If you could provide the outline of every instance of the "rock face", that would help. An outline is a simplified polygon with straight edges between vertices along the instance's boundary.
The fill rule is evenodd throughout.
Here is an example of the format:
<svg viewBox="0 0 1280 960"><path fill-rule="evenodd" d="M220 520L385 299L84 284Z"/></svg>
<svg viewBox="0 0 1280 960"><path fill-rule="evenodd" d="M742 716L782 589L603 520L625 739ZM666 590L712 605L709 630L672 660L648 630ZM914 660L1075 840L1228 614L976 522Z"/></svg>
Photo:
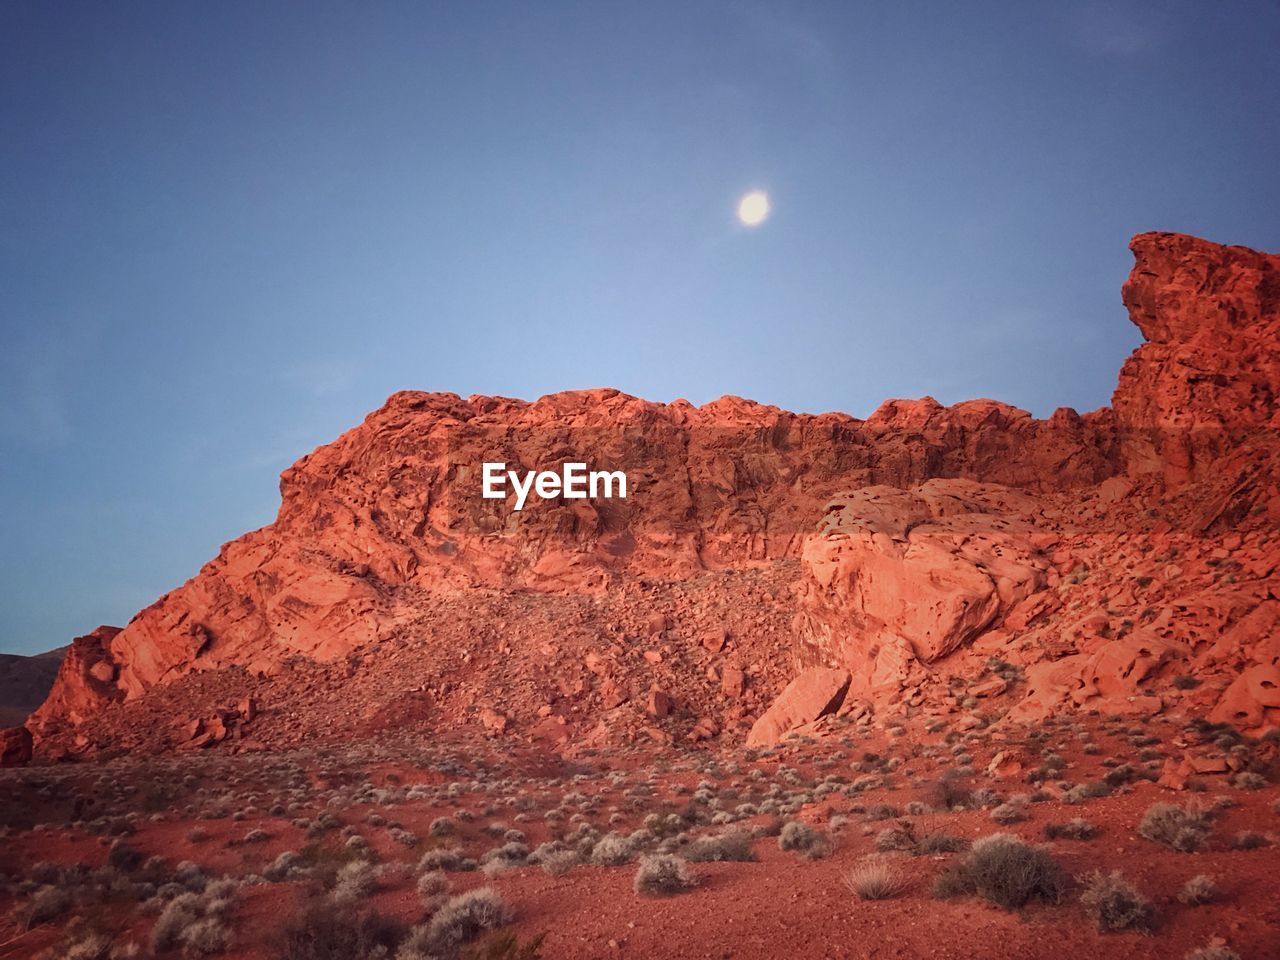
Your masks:
<svg viewBox="0 0 1280 960"><path fill-rule="evenodd" d="M1147 342L1138 348L1122 368L1112 404L1117 417L1128 432L1130 469L1160 471L1171 485L1184 484L1211 471L1228 450L1260 440L1270 444L1280 423L1280 258L1237 246L1223 246L1180 234L1148 233L1135 237L1131 244L1136 263L1123 289L1123 301Z"/></svg>
<svg viewBox="0 0 1280 960"><path fill-rule="evenodd" d="M361 424L284 471L276 522L229 543L196 576L143 610L123 629L102 628L75 641L46 703L29 720L40 752L115 741L138 747L186 744L180 724L164 723L171 699L188 718L220 716L246 696L261 700L254 737L284 739L412 722L436 729L464 723L489 733L592 744L618 737L741 737L788 680L810 667L848 674L846 700L885 712L988 710L1027 718L1085 703L1141 713L1178 706L1259 728L1280 723L1274 695L1277 542L1269 534L1280 524L1276 461L1280 258L1176 235L1145 234L1133 239L1135 265L1123 298L1147 342L1125 362L1112 408L1081 415L1063 408L1046 421L988 399L944 407L930 399L887 401L866 421L839 414L797 415L730 396L705 405L650 403L609 389L554 394L535 401L399 392ZM522 511L480 495L483 462L522 472L574 462L628 473L628 499L530 499ZM796 718L781 705L756 739L779 736ZM1199 688L1172 682L1183 673L1205 680Z"/></svg>
<svg viewBox="0 0 1280 960"><path fill-rule="evenodd" d="M1280 258L1172 234L1144 234L1134 239L1135 266L1123 293L1132 318L1148 340L1125 364L1113 403L1125 470L1084 495L1012 489L960 480L932 480L912 490L864 486L833 499L803 551L806 572L796 624L805 661L847 668L854 676L851 694L879 701L950 706L1011 691L1010 720L1037 720L1063 710L1086 708L1143 716L1180 703L1209 712L1211 719L1258 731L1280 725L1280 648L1277 643L1280 543L1271 542L1280 508L1277 478L1280 370ZM1007 661L1017 680L990 675L984 656ZM1182 694L1201 679L1214 681L1197 694Z"/></svg>
<svg viewBox="0 0 1280 960"><path fill-rule="evenodd" d="M807 659L838 665L852 673L856 695L871 696L924 678L922 667L956 652L1002 622L1017 607L1045 587L1050 562L1035 544L1038 519L1043 522L1044 507L1033 497L1005 487L962 480L932 480L908 491L884 486L865 487L833 499L803 553L806 573L796 634L813 648Z"/></svg>
<svg viewBox="0 0 1280 960"><path fill-rule="evenodd" d="M74 726L90 721L102 704L122 699L122 693L116 683L118 670L109 647L111 641L121 632L117 627L101 626L88 634L74 639L63 659L52 689L48 697L32 719L33 724L40 724L43 717L55 717Z"/></svg>

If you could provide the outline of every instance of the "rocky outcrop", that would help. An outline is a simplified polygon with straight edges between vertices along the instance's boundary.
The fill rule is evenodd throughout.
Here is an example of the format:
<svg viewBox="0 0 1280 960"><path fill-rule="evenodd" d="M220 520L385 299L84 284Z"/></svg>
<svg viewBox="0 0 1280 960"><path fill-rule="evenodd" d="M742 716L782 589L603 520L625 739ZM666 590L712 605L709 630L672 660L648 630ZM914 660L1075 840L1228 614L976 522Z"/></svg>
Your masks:
<svg viewBox="0 0 1280 960"><path fill-rule="evenodd" d="M1146 341L1125 364L1113 402L1126 474L1102 481L1094 498L1010 489L952 479L930 481L918 488L864 487L836 496L802 551L805 567L796 626L804 660L851 671L851 695L889 704L949 705L998 696L1011 720L1037 721L1064 710L1085 708L1145 716L1182 703L1255 733L1280 725L1280 652L1275 639L1279 547L1265 532L1280 520L1277 432L1280 422L1280 258L1172 234L1142 234L1132 241L1135 262L1123 298ZM987 675L984 656L1017 664L1008 676ZM1211 681L1195 696L1182 694L1202 679Z"/></svg>
<svg viewBox="0 0 1280 960"><path fill-rule="evenodd" d="M275 708L253 723L269 739L289 714L296 730L312 708L343 714L350 730L395 718L573 743L575 723L595 746L618 733L661 741L743 735L786 682L809 667L847 673L847 699L887 710L1001 714L1028 719L1079 706L1143 713L1177 706L1261 728L1280 723L1272 688L1276 549L1269 532L1280 524L1277 438L1279 258L1167 233L1134 238L1135 266L1123 296L1146 341L1125 363L1111 408L1081 415L1064 408L1045 420L988 399L944 407L931 399L887 401L865 421L841 414L799 415L729 396L705 405L651 403L613 390L569 391L533 401L406 391L281 474L281 507L274 523L229 543L197 575L136 615L124 629L103 628L75 641L48 700L28 721L38 743L95 743L78 728L96 726L108 738L139 727L126 712L146 699L159 711L169 687L205 692L184 716L211 718L265 684ZM627 500L531 499L522 511L481 496L481 465L488 461L522 472L575 462L628 473ZM813 710L778 709L752 742L768 742ZM208 742L234 744L240 724L225 724Z"/></svg>
<svg viewBox="0 0 1280 960"><path fill-rule="evenodd" d="M1176 487L1213 471L1226 450L1261 439L1270 444L1280 422L1280 258L1237 246L1225 246L1175 233L1144 233L1130 243L1136 262L1123 289L1123 300L1146 342L1124 363L1112 404L1126 437L1127 457L1132 471L1157 471Z"/></svg>
<svg viewBox="0 0 1280 960"><path fill-rule="evenodd" d="M119 627L101 626L90 633L74 639L63 660L49 696L27 723L35 731L66 726L74 727L92 719L103 704L119 700L124 695L117 684L119 671L110 644L121 631Z"/></svg>
<svg viewBox="0 0 1280 960"><path fill-rule="evenodd" d="M816 534L805 543L803 555L807 577L803 582L796 634L807 647L806 659L850 670L856 695L874 696L918 683L927 675L922 667L968 646L983 633L1000 626L1012 611L1046 586L1049 561L1037 546L1037 520L1043 520L1044 507L1032 496L1004 487L961 480L934 480L908 491L877 485L845 494L830 502Z"/></svg>
<svg viewBox="0 0 1280 960"><path fill-rule="evenodd" d="M944 408L932 400L888 402L865 422L839 414L797 415L732 397L704 405L650 403L609 389L551 395L532 403L501 398L401 392L359 426L300 460L281 475L281 507L275 523L229 543L198 575L139 613L123 630L78 641L50 699L31 720L38 736L83 720L101 703L136 698L153 687L195 672L238 666L268 677L294 656L330 663L396 636L421 616L424 595L489 588L592 595L653 572L676 581L727 567L794 558L827 497L846 486L873 483L907 485L935 476L991 477L1033 489L1069 488L1098 482L1119 469L1108 417L1082 418L1064 411L1047 422L990 400ZM633 493L625 500L531 500L522 511L481 496L481 464L504 461L511 470L553 469L568 461L627 471Z"/></svg>

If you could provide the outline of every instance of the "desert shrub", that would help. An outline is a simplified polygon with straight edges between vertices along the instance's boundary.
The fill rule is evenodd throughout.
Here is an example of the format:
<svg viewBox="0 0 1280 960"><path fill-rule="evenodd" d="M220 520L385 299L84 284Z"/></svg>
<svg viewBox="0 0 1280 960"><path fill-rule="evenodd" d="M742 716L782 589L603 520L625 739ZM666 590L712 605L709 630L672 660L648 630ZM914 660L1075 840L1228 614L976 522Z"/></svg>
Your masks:
<svg viewBox="0 0 1280 960"><path fill-rule="evenodd" d="M843 882L860 900L880 900L892 898L905 889L905 884L898 872L889 864L879 860L866 860L852 868L843 874Z"/></svg>
<svg viewBox="0 0 1280 960"><path fill-rule="evenodd" d="M485 852L481 857L479 862L482 867L495 866L501 869L525 864L529 855L529 849L525 844L516 842L509 842Z"/></svg>
<svg viewBox="0 0 1280 960"><path fill-rule="evenodd" d="M1240 955L1234 951L1222 945L1212 943L1205 946L1193 949L1184 955L1184 960L1241 960Z"/></svg>
<svg viewBox="0 0 1280 960"><path fill-rule="evenodd" d="M208 883L208 878L200 865L189 861L182 861L175 867L173 880L190 892L198 893L203 892Z"/></svg>
<svg viewBox="0 0 1280 960"><path fill-rule="evenodd" d="M135 869L140 866L145 858L141 852L131 845L118 839L111 844L107 861L108 865L118 870L127 872Z"/></svg>
<svg viewBox="0 0 1280 960"><path fill-rule="evenodd" d="M457 847L449 847L430 850L425 853L420 860L417 867L418 871L443 870L461 872L475 869L475 861L465 857L461 848Z"/></svg>
<svg viewBox="0 0 1280 960"><path fill-rule="evenodd" d="M1201 874L1193 877L1185 884L1177 897L1182 903L1192 906L1202 905L1216 901L1220 898L1221 892L1213 878L1209 875Z"/></svg>
<svg viewBox="0 0 1280 960"><path fill-rule="evenodd" d="M429 828L429 832L431 836L439 837L450 836L457 832L457 822L450 817L443 816L437 818L432 821Z"/></svg>
<svg viewBox="0 0 1280 960"><path fill-rule="evenodd" d="M128 960L138 954L137 946L131 943L113 943L112 938L93 929L81 929L69 933L65 943L56 955L58 960Z"/></svg>
<svg viewBox="0 0 1280 960"><path fill-rule="evenodd" d="M190 892L183 893L166 904L151 931L151 945L153 952L160 952L181 945L185 956L199 957L223 951L230 945L230 932L225 921L225 914L230 906L230 897L235 887L234 881L222 881L207 885L205 892L199 894Z"/></svg>
<svg viewBox="0 0 1280 960"><path fill-rule="evenodd" d="M231 933L225 922L218 916L207 916L196 921L184 931L181 938L183 946L183 956L189 958L207 956L225 951L231 945Z"/></svg>
<svg viewBox="0 0 1280 960"><path fill-rule="evenodd" d="M203 913L199 895L194 893L185 893L170 901L165 907L156 922L151 933L151 944L153 951L158 952L166 950L176 945L186 930L201 918Z"/></svg>
<svg viewBox="0 0 1280 960"><path fill-rule="evenodd" d="M1126 929L1149 929L1154 911L1149 901L1117 871L1106 873L1095 871L1085 878L1085 887L1079 900L1101 933Z"/></svg>
<svg viewBox="0 0 1280 960"><path fill-rule="evenodd" d="M373 866L364 860L357 860L344 865L338 870L332 895L337 902L351 903L364 898L373 893L376 887L376 881Z"/></svg>
<svg viewBox="0 0 1280 960"><path fill-rule="evenodd" d="M1237 850L1252 850L1268 846L1268 838L1263 834L1256 831L1245 830L1235 834L1231 841L1231 848Z"/></svg>
<svg viewBox="0 0 1280 960"><path fill-rule="evenodd" d="M248 844L261 843L268 841L271 835L266 831L261 829L255 829L248 832L243 838L243 842Z"/></svg>
<svg viewBox="0 0 1280 960"><path fill-rule="evenodd" d="M546 873L552 876L560 876L568 872L574 866L581 862L579 855L574 850L560 850L545 855L539 860L539 864Z"/></svg>
<svg viewBox="0 0 1280 960"><path fill-rule="evenodd" d="M590 860L593 864L603 866L619 866L630 862L635 855L630 842L627 838L615 833L610 833L600 839L592 845L590 853Z"/></svg>
<svg viewBox="0 0 1280 960"><path fill-rule="evenodd" d="M1146 810L1138 826L1138 831L1141 836L1180 852L1192 852L1205 847L1210 828L1208 813L1192 807L1184 808L1168 803L1157 803Z"/></svg>
<svg viewBox="0 0 1280 960"><path fill-rule="evenodd" d="M404 846L411 847L418 845L420 841L419 837L411 831L398 827L394 827L389 830L390 835L394 841Z"/></svg>
<svg viewBox="0 0 1280 960"><path fill-rule="evenodd" d="M426 898L447 893L450 888L450 881L443 871L436 870L423 873L419 878L417 884L418 893Z"/></svg>
<svg viewBox="0 0 1280 960"><path fill-rule="evenodd" d="M303 858L297 851L284 851L263 871L263 875L269 882L281 882L307 873Z"/></svg>
<svg viewBox="0 0 1280 960"><path fill-rule="evenodd" d="M280 932L275 953L282 960L381 960L392 955L404 936L404 928L398 921L375 912L356 913L346 908L334 909L333 904L314 902Z"/></svg>
<svg viewBox="0 0 1280 960"><path fill-rule="evenodd" d="M971 794L971 802L975 808L982 807L994 807L999 805L1002 801L1000 794L988 787L977 787Z"/></svg>
<svg viewBox="0 0 1280 960"><path fill-rule="evenodd" d="M990 814L990 818L998 824L1007 825L1025 820L1027 817L1023 803L1006 802L994 808Z"/></svg>
<svg viewBox="0 0 1280 960"><path fill-rule="evenodd" d="M889 804L875 804L867 809L865 816L868 821L876 821L899 817L900 813L897 807Z"/></svg>
<svg viewBox="0 0 1280 960"><path fill-rule="evenodd" d="M1045 849L1029 845L1012 835L999 833L976 840L965 857L947 867L934 884L934 895L940 898L969 894L975 894L1005 909L1021 907L1034 898L1056 903L1060 900L1066 884L1065 874Z"/></svg>
<svg viewBox="0 0 1280 960"><path fill-rule="evenodd" d="M1112 789L1107 783L1100 781L1091 781L1074 786L1064 792L1061 797L1062 802L1071 805L1078 805L1089 799L1093 799L1111 795Z"/></svg>
<svg viewBox="0 0 1280 960"><path fill-rule="evenodd" d="M1138 775L1134 767L1128 763L1124 763L1108 771L1103 777L1103 781L1107 786L1114 788L1122 786L1133 781Z"/></svg>
<svg viewBox="0 0 1280 960"><path fill-rule="evenodd" d="M779 846L781 850L796 852L812 858L824 856L829 852L829 841L818 831L801 821L792 821L785 824L779 835Z"/></svg>
<svg viewBox="0 0 1280 960"><path fill-rule="evenodd" d="M1080 840L1086 840L1091 839L1097 835L1099 831L1095 825L1082 818L1075 818L1063 824L1045 824L1043 831L1045 838L1051 840L1061 838Z"/></svg>
<svg viewBox="0 0 1280 960"><path fill-rule="evenodd" d="M39 887L30 899L26 925L28 929L32 927L59 919L71 909L73 901L70 893L64 889L50 885Z"/></svg>
<svg viewBox="0 0 1280 960"><path fill-rule="evenodd" d="M739 862L752 862L758 859L751 845L751 835L743 830L730 829L717 834L699 837L687 845L683 852L685 859L692 862L732 861Z"/></svg>
<svg viewBox="0 0 1280 960"><path fill-rule="evenodd" d="M637 894L648 896L665 896L682 892L693 887L697 883L689 871L684 860L676 856L664 854L642 856L632 885Z"/></svg>
<svg viewBox="0 0 1280 960"><path fill-rule="evenodd" d="M1231 784L1239 789L1245 789L1252 790L1261 789L1266 786L1268 781L1261 775L1252 771L1240 771L1231 778Z"/></svg>
<svg viewBox="0 0 1280 960"><path fill-rule="evenodd" d="M933 806L949 810L968 807L971 803L971 790L968 784L958 778L945 776L933 786Z"/></svg>
<svg viewBox="0 0 1280 960"><path fill-rule="evenodd" d="M547 933L540 933L522 943L514 933L503 931L497 931L484 938L472 948L465 952L462 960L539 960L542 955L540 950Z"/></svg>
<svg viewBox="0 0 1280 960"><path fill-rule="evenodd" d="M679 816L673 813L666 814L650 813L644 819L643 823L645 828L655 835L661 837L672 836L681 831L683 825Z"/></svg>
<svg viewBox="0 0 1280 960"><path fill-rule="evenodd" d="M964 839L943 833L930 833L920 837L913 852L918 855L926 855L958 852L963 850L969 845Z"/></svg>
<svg viewBox="0 0 1280 960"><path fill-rule="evenodd" d="M450 898L440 908L426 926L425 940L438 952L447 952L473 940L485 932L496 929L510 922L514 916L514 912L493 887L480 887Z"/></svg>

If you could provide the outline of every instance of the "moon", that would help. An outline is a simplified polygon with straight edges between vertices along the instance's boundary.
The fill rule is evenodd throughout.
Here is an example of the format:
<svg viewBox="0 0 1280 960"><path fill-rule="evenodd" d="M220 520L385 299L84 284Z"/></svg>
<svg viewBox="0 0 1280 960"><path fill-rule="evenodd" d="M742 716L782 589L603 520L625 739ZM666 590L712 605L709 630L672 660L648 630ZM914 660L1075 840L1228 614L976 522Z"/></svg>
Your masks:
<svg viewBox="0 0 1280 960"><path fill-rule="evenodd" d="M737 207L737 215L740 222L744 225L752 227L760 225L770 214L770 202L767 193L761 190L756 190L745 194L740 200Z"/></svg>

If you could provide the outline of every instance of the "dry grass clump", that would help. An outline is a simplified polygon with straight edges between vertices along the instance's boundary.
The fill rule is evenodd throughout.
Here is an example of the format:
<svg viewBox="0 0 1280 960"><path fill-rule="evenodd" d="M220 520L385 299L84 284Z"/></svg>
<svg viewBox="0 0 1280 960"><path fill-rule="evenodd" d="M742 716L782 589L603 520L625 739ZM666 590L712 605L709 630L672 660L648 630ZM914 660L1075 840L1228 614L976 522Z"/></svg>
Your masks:
<svg viewBox="0 0 1280 960"><path fill-rule="evenodd" d="M882 852L901 851L917 855L924 855L957 852L966 848L967 842L960 838L937 832L919 835L911 821L902 819L893 827L883 830L878 834L876 842L877 849Z"/></svg>
<svg viewBox="0 0 1280 960"><path fill-rule="evenodd" d="M1252 771L1240 771L1233 775L1231 779L1232 785L1239 789L1255 790L1264 788L1268 782L1266 778L1260 774Z"/></svg>
<svg viewBox="0 0 1280 960"><path fill-rule="evenodd" d="M1247 830L1236 832L1231 841L1231 848L1235 850L1252 850L1264 847L1270 843L1267 838L1262 832Z"/></svg>
<svg viewBox="0 0 1280 960"><path fill-rule="evenodd" d="M419 861L417 869L421 871L442 870L460 872L470 871L476 868L476 861L466 857L461 847L447 847L427 851Z"/></svg>
<svg viewBox="0 0 1280 960"><path fill-rule="evenodd" d="M1085 887L1079 900L1101 933L1128 929L1149 930L1154 913L1151 903L1116 870L1109 873L1095 871L1083 879Z"/></svg>
<svg viewBox="0 0 1280 960"><path fill-rule="evenodd" d="M642 857L633 882L633 888L637 894L649 896L667 896L686 891L696 885L696 880L690 873L684 860L670 854L655 854Z"/></svg>
<svg viewBox="0 0 1280 960"><path fill-rule="evenodd" d="M1205 946L1193 949L1184 955L1184 960L1242 960L1239 954L1225 946L1211 943Z"/></svg>
<svg viewBox="0 0 1280 960"><path fill-rule="evenodd" d="M976 840L964 858L950 865L935 881L933 894L940 898L971 894L980 896L992 903L1006 909L1021 907L1034 898L1056 903L1060 900L1066 885L1066 875L1045 849L1032 846L1009 834L998 833Z"/></svg>
<svg viewBox="0 0 1280 960"><path fill-rule="evenodd" d="M962 838L938 832L923 835L918 840L913 852L917 855L928 855L959 852L968 847L968 842Z"/></svg>
<svg viewBox="0 0 1280 960"><path fill-rule="evenodd" d="M1081 840L1090 840L1098 834L1099 828L1087 820L1078 817L1061 824L1046 823L1043 829L1045 838L1051 840L1062 838Z"/></svg>
<svg viewBox="0 0 1280 960"><path fill-rule="evenodd" d="M264 878L270 882L281 882L303 876L309 873L302 856L297 851L284 851L269 865L263 871Z"/></svg>
<svg viewBox="0 0 1280 960"><path fill-rule="evenodd" d="M1025 804L1011 800L996 807L990 812L990 818L995 822L1001 825L1010 825L1027 819Z"/></svg>
<svg viewBox="0 0 1280 960"><path fill-rule="evenodd" d="M363 899L372 893L377 885L375 873L372 864L362 860L357 860L344 865L338 870L332 895L334 900L341 903L353 903Z"/></svg>
<svg viewBox="0 0 1280 960"><path fill-rule="evenodd" d="M27 929L59 919L70 911L74 901L70 893L60 887L49 885L39 887L29 900L26 924Z"/></svg>
<svg viewBox="0 0 1280 960"><path fill-rule="evenodd" d="M616 833L610 833L599 839L592 847L590 853L590 863L601 866L620 866L632 861L634 854L631 842L628 838Z"/></svg>
<svg viewBox="0 0 1280 960"><path fill-rule="evenodd" d="M274 954L282 960L371 960L393 956L404 935L404 927L398 921L375 912L358 914L346 908L335 909L331 903L312 902L297 919L286 926L277 937Z"/></svg>
<svg viewBox="0 0 1280 960"><path fill-rule="evenodd" d="M1193 877L1186 883L1177 897L1182 903L1192 906L1197 906L1217 901L1221 896L1221 891L1212 877L1204 874L1200 874Z"/></svg>
<svg viewBox="0 0 1280 960"><path fill-rule="evenodd" d="M807 824L799 821L791 821L784 825L779 835L779 846L781 850L796 852L810 859L820 859L832 852L830 839Z"/></svg>
<svg viewBox="0 0 1280 960"><path fill-rule="evenodd" d="M758 859L751 845L752 837L748 832L740 829L730 829L717 834L698 837L685 847L683 853L685 859L691 862L753 862Z"/></svg>
<svg viewBox="0 0 1280 960"><path fill-rule="evenodd" d="M539 864L546 873L552 876L563 876L582 861L580 857L574 850L563 850L547 854L539 860Z"/></svg>
<svg viewBox="0 0 1280 960"><path fill-rule="evenodd" d="M457 822L451 818L446 816L436 818L432 821L429 827L430 836L437 837L451 836L457 832Z"/></svg>
<svg viewBox="0 0 1280 960"><path fill-rule="evenodd" d="M151 946L154 953L181 946L186 957L200 957L224 951L231 944L231 934L227 920L236 886L233 880L222 880L207 885L202 893L183 893L170 900L159 915L151 932Z"/></svg>
<svg viewBox="0 0 1280 960"><path fill-rule="evenodd" d="M110 936L91 929L81 929L68 934L67 940L56 955L59 960L132 960L138 956L139 950L137 943L127 942L116 943Z"/></svg>
<svg viewBox="0 0 1280 960"><path fill-rule="evenodd" d="M1190 806L1185 808L1169 803L1157 803L1146 810L1138 826L1138 832L1141 836L1180 852L1193 852L1202 849L1206 844L1210 828L1209 815L1206 811Z"/></svg>
<svg viewBox="0 0 1280 960"><path fill-rule="evenodd" d="M452 897L443 904L425 927L425 939L437 953L447 953L487 932L510 923L515 913L493 887L480 887Z"/></svg>
<svg viewBox="0 0 1280 960"><path fill-rule="evenodd" d="M882 900L892 898L904 890L906 885L902 877L890 864L880 860L869 859L860 863L844 873L842 879L849 890L862 900Z"/></svg>

